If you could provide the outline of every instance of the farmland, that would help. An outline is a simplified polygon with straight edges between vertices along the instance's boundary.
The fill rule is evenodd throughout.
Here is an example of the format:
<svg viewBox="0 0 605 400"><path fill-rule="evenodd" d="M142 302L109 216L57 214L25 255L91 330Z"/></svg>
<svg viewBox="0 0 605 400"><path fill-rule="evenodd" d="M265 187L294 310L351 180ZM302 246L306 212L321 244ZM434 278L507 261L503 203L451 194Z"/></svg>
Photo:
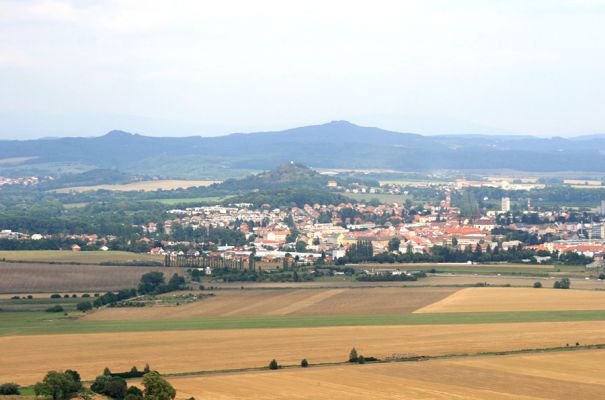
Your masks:
<svg viewBox="0 0 605 400"><path fill-rule="evenodd" d="M451 294L458 289L448 288L386 288L378 290L370 288L340 288L336 289L291 289L269 290L243 290L215 291L213 296L203 300L177 307L147 307L143 309L121 308L104 309L86 316L85 320L124 320L191 319L206 317L282 316L352 315L368 315L374 313L378 315L399 314L409 313L419 308L442 299Z"/></svg>
<svg viewBox="0 0 605 400"><path fill-rule="evenodd" d="M600 350L499 357L485 357L469 359L437 360L420 363L398 363L356 366L334 366L301 370L272 371L202 377L171 378L171 383L178 389L177 399L189 398L235 400L246 399L307 398L331 400L368 399L488 399L555 399L566 400L571 398L586 399L600 398L605 390L605 379L601 368L605 361L605 351Z"/></svg>
<svg viewBox="0 0 605 400"><path fill-rule="evenodd" d="M51 263L65 263L88 264L111 263L144 262L162 262L163 258L159 256L121 251L79 251L77 252L65 250L30 250L6 251L0 251L0 260L11 261L21 261Z"/></svg>
<svg viewBox="0 0 605 400"><path fill-rule="evenodd" d="M154 271L163 271L167 273L177 272L174 268L169 270L163 267L114 266L29 263L0 263L0 292L19 293L51 292L58 291L94 291L114 290L136 286L142 275L147 272Z"/></svg>
<svg viewBox="0 0 605 400"><path fill-rule="evenodd" d="M125 184L120 184L87 186L71 187L58 189L54 190L59 193L79 192L100 190L121 191L145 191L168 190L183 188L210 186L215 183L220 183L220 181L202 180L158 180L154 181L144 181Z"/></svg>
<svg viewBox="0 0 605 400"><path fill-rule="evenodd" d="M546 289L512 288L465 288L435 303L431 304L416 311L421 313L440 312L488 312L511 311L559 310L605 310L605 291L568 290Z"/></svg>
<svg viewBox="0 0 605 400"><path fill-rule="evenodd" d="M76 368L86 380L92 378L106 366L113 370L127 370L133 365L147 362L163 373L177 373L265 366L274 357L284 364L296 364L304 357L315 363L345 361L351 347L356 347L363 355L383 357L396 353L431 355L471 352L515 350L519 349L564 346L568 343L605 343L605 321L585 322L513 323L483 324L419 325L298 328L204 330L151 332L123 332L118 337L113 333L67 334L52 335L52 347L48 335L0 336L0 346L3 350L3 362L0 366L0 376L26 384L32 383L48 369Z"/></svg>

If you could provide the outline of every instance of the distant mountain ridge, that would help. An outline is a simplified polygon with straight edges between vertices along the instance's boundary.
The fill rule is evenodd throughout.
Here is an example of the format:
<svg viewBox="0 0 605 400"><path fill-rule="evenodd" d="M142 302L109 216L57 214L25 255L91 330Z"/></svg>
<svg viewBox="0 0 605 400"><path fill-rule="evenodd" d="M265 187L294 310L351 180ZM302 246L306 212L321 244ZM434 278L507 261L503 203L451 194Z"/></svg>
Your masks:
<svg viewBox="0 0 605 400"><path fill-rule="evenodd" d="M395 132L372 127L362 127L346 121L333 121L325 124L295 128L276 132L239 133L215 137L152 137L115 130L101 137L78 137L26 140L0 140L0 160L18 157L36 157L25 162L21 167L63 163L76 163L96 168L110 168L149 175L175 176L191 169L202 171L207 168L262 170L293 161L317 168L379 168L406 171L427 171L439 169L465 170L470 169L510 169L528 171L605 171L605 135L589 135L573 138L543 138L531 136L451 135L424 136L419 134ZM0 173L4 167L0 162Z"/></svg>

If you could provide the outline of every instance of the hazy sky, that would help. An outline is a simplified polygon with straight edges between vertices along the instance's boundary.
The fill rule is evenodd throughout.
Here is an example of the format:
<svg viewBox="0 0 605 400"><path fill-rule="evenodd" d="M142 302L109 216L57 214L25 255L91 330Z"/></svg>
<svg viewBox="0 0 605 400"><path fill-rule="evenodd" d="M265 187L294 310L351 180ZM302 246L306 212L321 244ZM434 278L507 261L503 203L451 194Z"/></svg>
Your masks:
<svg viewBox="0 0 605 400"><path fill-rule="evenodd" d="M102 134L114 128L151 135L214 135L237 131L273 130L343 119L359 124L417 133L528 133L547 136L605 133L605 1L574 0L374 1L248 1L119 1L0 0L0 137L5 138Z"/></svg>

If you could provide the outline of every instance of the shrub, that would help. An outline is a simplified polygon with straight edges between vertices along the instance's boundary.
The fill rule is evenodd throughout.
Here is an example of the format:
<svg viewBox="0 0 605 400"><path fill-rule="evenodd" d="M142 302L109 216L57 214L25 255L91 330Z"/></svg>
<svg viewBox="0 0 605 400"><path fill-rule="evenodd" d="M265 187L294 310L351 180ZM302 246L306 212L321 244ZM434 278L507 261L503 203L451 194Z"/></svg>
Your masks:
<svg viewBox="0 0 605 400"><path fill-rule="evenodd" d="M15 295L17 296L12 296L11 298L12 300L16 300L20 299L20 296L19 296Z"/></svg>
<svg viewBox="0 0 605 400"><path fill-rule="evenodd" d="M308 367L309 364L308 363L307 359L302 359L301 364L300 364L302 368L304 368Z"/></svg>
<svg viewBox="0 0 605 400"><path fill-rule="evenodd" d="M364 359L363 355L359 355L357 359L357 362L360 364L365 364L365 357Z"/></svg>
<svg viewBox="0 0 605 400"><path fill-rule="evenodd" d="M0 395L20 395L19 387L17 384L13 383L5 383L0 385Z"/></svg>
<svg viewBox="0 0 605 400"><path fill-rule="evenodd" d="M569 289L571 285L571 283L569 279L567 278L563 278L562 280L554 282L553 288L560 289Z"/></svg>
<svg viewBox="0 0 605 400"><path fill-rule="evenodd" d="M71 298L72 297L73 298L77 298L78 297L77 294L72 294Z"/></svg>
<svg viewBox="0 0 605 400"><path fill-rule="evenodd" d="M80 297L85 298L90 298L90 294L86 293L85 293Z"/></svg>
<svg viewBox="0 0 605 400"><path fill-rule="evenodd" d="M61 295L56 293L52 294L50 296L51 299L57 299L61 298Z"/></svg>
<svg viewBox="0 0 605 400"><path fill-rule="evenodd" d="M64 312L64 308L60 305L55 305L51 307L50 307L45 310L47 312Z"/></svg>
<svg viewBox="0 0 605 400"><path fill-rule="evenodd" d="M275 370L279 368L279 366L276 360L274 358L269 364L268 368L272 370Z"/></svg>
<svg viewBox="0 0 605 400"><path fill-rule="evenodd" d="M27 299L33 299L33 295L27 295Z"/></svg>
<svg viewBox="0 0 605 400"><path fill-rule="evenodd" d="M67 298L65 299L70 298L70 295L69 294L65 294L63 297L63 298Z"/></svg>
<svg viewBox="0 0 605 400"><path fill-rule="evenodd" d="M349 362L357 362L358 360L358 354L355 348L352 348L349 355Z"/></svg>
<svg viewBox="0 0 605 400"><path fill-rule="evenodd" d="M540 282L535 282L533 285L534 288L542 288L542 283Z"/></svg>

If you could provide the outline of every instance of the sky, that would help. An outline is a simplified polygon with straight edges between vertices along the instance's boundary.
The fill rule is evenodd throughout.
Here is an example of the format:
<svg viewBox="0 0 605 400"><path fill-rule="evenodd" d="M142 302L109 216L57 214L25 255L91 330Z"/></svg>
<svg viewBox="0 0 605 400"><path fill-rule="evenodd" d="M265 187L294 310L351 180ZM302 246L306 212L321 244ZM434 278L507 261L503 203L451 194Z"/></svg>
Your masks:
<svg viewBox="0 0 605 400"><path fill-rule="evenodd" d="M53 136L97 136L116 129L156 136L216 135L229 133L275 130L339 120L398 131L426 134L472 133L559 136L605 133L605 0L498 0L300 1L258 0L254 1L58 0L0 0L0 138L22 139Z"/></svg>

